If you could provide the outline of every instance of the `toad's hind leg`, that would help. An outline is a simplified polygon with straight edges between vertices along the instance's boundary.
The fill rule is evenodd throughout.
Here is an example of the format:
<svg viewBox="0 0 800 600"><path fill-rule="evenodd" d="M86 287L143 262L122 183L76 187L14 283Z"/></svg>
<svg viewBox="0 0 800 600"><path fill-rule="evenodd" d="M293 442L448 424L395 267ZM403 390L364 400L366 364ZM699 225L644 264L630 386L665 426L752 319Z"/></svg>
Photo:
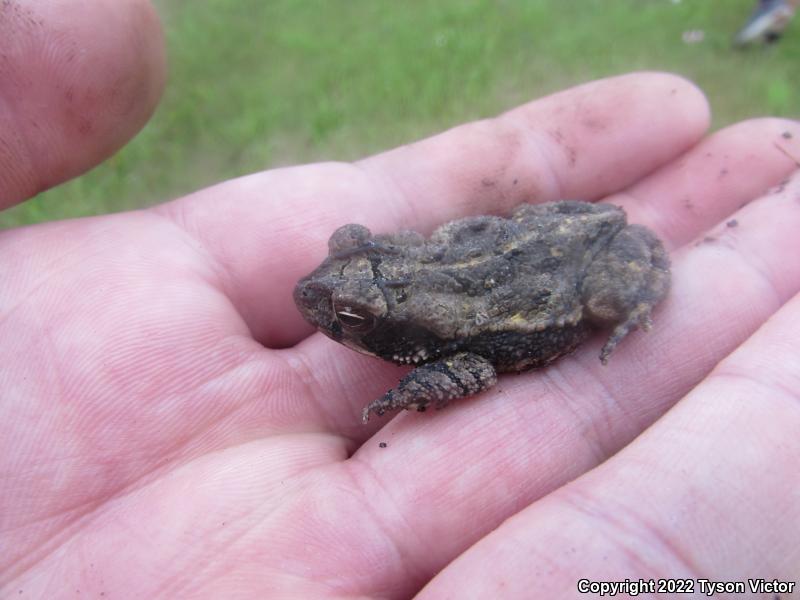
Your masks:
<svg viewBox="0 0 800 600"><path fill-rule="evenodd" d="M406 375L396 387L364 408L361 419L365 424L368 420L370 411L379 416L391 410L400 409L424 411L431 403L437 409L443 408L450 400L476 394L494 385L497 379L496 372L491 363L479 355L464 352L418 367Z"/></svg>
<svg viewBox="0 0 800 600"><path fill-rule="evenodd" d="M630 331L638 326L647 331L651 326L651 311L666 295L670 285L669 258L661 242L650 230L638 225L629 225L619 232L604 251L595 258L588 270L582 286L582 296L586 316L590 321L602 325L615 325L612 333L601 351L600 358L604 364L617 345Z"/></svg>

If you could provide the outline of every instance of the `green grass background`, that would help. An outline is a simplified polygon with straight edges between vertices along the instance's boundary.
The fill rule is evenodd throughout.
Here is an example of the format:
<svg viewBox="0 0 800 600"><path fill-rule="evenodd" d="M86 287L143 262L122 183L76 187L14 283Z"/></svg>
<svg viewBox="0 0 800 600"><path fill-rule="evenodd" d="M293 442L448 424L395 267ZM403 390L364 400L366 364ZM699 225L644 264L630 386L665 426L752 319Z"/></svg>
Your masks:
<svg viewBox="0 0 800 600"><path fill-rule="evenodd" d="M237 175L276 166L320 160L349 160L420 138L464 121L492 115L533 98L587 80L640 69L669 70L696 81L710 97L715 128L761 114L800 117L800 16L791 24L782 42L772 47L733 51L729 40L750 13L754 0L305 0L155 0L165 24L171 75L163 101L147 127L120 152L87 174L0 215L0 225L5 226L128 209L153 204ZM690 45L682 40L684 31L702 30L704 40Z"/></svg>

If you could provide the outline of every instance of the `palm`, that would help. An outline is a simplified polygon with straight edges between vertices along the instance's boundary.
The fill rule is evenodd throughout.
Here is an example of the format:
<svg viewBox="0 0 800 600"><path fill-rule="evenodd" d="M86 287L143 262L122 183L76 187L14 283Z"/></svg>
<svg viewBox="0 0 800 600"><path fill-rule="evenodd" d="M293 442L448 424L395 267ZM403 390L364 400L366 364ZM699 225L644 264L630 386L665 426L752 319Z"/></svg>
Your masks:
<svg viewBox="0 0 800 600"><path fill-rule="evenodd" d="M684 446L698 451L703 439L688 434L714 407L713 383L704 403L688 401L606 466L594 468L626 445L697 384L800 288L800 265L782 258L797 249L796 185L740 209L795 168L772 144L794 124L763 122L739 125L695 146L706 121L699 97L686 84L664 76L637 76L593 84L517 110L494 122L475 125L353 165L321 165L270 172L224 184L150 211L8 231L0 240L5 287L0 294L4 413L0 426L3 490L0 505L2 580L5 589L56 593L71 588L134 597L224 597L232 593L402 597L414 593L458 556L430 585L432 593L461 595L462 587L525 592L534 581L551 595L572 590L577 576L637 576L676 575L653 565L685 562L711 573L721 570L658 544L648 546L652 561L603 563L599 557L651 539L619 517L646 503L652 488L635 486L654 471L670 478L663 456ZM560 197L610 197L661 235L673 252L675 286L650 335L632 335L603 369L597 359L600 338L548 370L502 379L497 389L438 413L359 423L360 407L396 382L400 369L354 353L308 330L291 304L291 287L323 256L327 235L342 222L364 222L376 230L430 227L466 212L501 212L519 202ZM717 370L749 378L746 366L774 336L769 327ZM788 454L761 459L788 468L799 450L791 435L792 409L777 405L769 420L788 423L777 439ZM764 573L786 573L800 559L795 550L759 555ZM778 314L783 330L799 328L797 299ZM772 500L788 496L778 475L760 482ZM702 499L728 511L724 493L704 488ZM729 481L739 478L709 453L705 461ZM569 547L584 550L582 572L570 566ZM530 569L543 564L561 574L543 582ZM642 509L643 532L665 526ZM575 122L577 106L604 127ZM682 496L665 492L661 502L678 506ZM478 577L485 563L495 564L490 577ZM720 434L717 451L734 442ZM618 482L631 472L635 483Z"/></svg>

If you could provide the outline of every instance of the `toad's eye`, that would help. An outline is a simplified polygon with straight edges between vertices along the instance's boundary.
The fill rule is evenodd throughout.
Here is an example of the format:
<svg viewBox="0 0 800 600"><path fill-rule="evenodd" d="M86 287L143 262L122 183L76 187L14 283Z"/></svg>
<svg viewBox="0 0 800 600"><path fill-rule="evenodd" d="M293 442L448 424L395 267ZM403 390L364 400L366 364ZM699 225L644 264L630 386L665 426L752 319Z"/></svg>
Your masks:
<svg viewBox="0 0 800 600"><path fill-rule="evenodd" d="M371 330L375 327L376 321L375 316L365 310L347 305L334 305L334 311L337 319L341 326L347 331L359 333L365 333Z"/></svg>

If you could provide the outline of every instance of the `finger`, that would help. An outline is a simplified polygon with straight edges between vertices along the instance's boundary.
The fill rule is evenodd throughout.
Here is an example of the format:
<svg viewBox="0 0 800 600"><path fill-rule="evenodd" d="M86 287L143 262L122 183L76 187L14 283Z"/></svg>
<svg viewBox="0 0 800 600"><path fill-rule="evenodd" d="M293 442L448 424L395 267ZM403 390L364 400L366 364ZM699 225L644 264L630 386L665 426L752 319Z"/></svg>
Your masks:
<svg viewBox="0 0 800 600"><path fill-rule="evenodd" d="M723 223L709 233L716 240L689 246L674 258L674 290L660 312L653 332L628 339L606 368L597 359L601 340L541 372L501 379L498 388L475 400L463 400L457 409L422 415L404 413L390 422L346 462L346 471L369 504L369 516L358 523L362 529L380 531L398 555L406 558L382 576L380 589L396 587L412 571L421 582L517 511L598 465L634 439L711 371L718 361L733 350L765 321L782 303L800 290L800 262L785 259L800 251L796 232L800 226L799 176L779 194L753 202L734 214L740 225L732 228Z"/></svg>
<svg viewBox="0 0 800 600"><path fill-rule="evenodd" d="M671 248L702 234L721 220L726 220L742 205L784 179L792 172L793 166L781 153L770 153L777 132L791 131L800 137L800 126L796 122L765 119L738 124L716 133L680 158L681 172L668 165L636 185L636 192L617 194L614 199L624 201L631 220L652 227ZM382 424L378 419L367 428L362 428L356 418L365 402L380 396L397 382L404 370L398 367L388 366L370 357L359 355L321 336L313 336L296 347L298 352L290 358L298 372L310 374L305 380L313 381L307 389L316 390L319 400L308 408L308 417L356 439L365 439ZM725 163L731 167L728 175L721 179L708 153L714 156L724 156ZM698 199L688 219L682 215L686 211L682 201L689 194ZM769 156L769 159L754 161L753 154ZM674 212L682 213L678 216L668 217ZM659 207L668 215L663 217ZM669 176L676 173L674 180Z"/></svg>
<svg viewBox="0 0 800 600"><path fill-rule="evenodd" d="M620 189L667 162L696 142L707 127L708 109L703 98L684 81L662 74L636 74L594 82L552 95L504 114L492 121L472 123L431 138L365 160L361 165L381 180L389 180L392 188L401 192L403 198L429 211L438 209L425 198L451 198L444 210L432 223L436 224L467 213L508 209L523 201L534 202L568 198L597 199ZM654 132L667 133L664 145L646 142ZM430 228L431 221L422 224Z"/></svg>
<svg viewBox="0 0 800 600"><path fill-rule="evenodd" d="M664 166L657 172L607 200L625 208L633 222L645 223L660 235L669 248L675 248L693 239L712 224L717 223L749 200L761 196L771 187L787 177L800 166L800 124L796 121L781 119L757 119L734 125L712 135L689 151L679 160Z"/></svg>
<svg viewBox="0 0 800 600"><path fill-rule="evenodd" d="M159 23L150 3L145 0L66 0L59 2L38 2L34 0L16 0L0 4L0 37L5 47L15 51L0 54L0 185L0 208L16 203L58 183L84 172L117 150L141 128L153 112L163 87L165 74L163 43Z"/></svg>
<svg viewBox="0 0 800 600"><path fill-rule="evenodd" d="M666 578L723 581L732 575L794 582L796 594L800 569L800 504L796 478L800 457L800 403L800 369L796 341L800 336L800 296L794 298L657 424L610 461L514 517L458 559L426 588L421 597L462 596L466 590L475 597L492 596L500 581L508 597L573 597L578 579L613 581ZM764 590L771 597L786 594L789 588ZM552 574L546 578L534 576L540 567ZM481 567L485 564L496 565L489 573Z"/></svg>
<svg viewBox="0 0 800 600"><path fill-rule="evenodd" d="M599 81L530 103L496 118L462 126L424 141L352 165L326 164L266 172L211 188L156 209L171 218L198 240L226 276L226 291L241 312L257 339L272 347L293 344L310 332L292 303L291 292L297 280L317 266L326 253L328 237L338 225L357 221L379 232L407 228L429 231L436 224L470 213L501 212L522 201L552 200L564 196L596 198L624 187L682 152L698 140L708 124L708 109L703 97L690 83L670 75L640 74Z"/></svg>

